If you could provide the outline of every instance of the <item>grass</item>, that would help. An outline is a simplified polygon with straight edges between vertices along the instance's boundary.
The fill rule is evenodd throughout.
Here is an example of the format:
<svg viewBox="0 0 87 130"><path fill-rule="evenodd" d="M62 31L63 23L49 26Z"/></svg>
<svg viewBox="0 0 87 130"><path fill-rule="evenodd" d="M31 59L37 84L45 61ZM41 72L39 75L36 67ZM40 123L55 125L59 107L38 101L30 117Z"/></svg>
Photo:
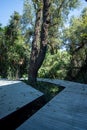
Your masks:
<svg viewBox="0 0 87 130"><path fill-rule="evenodd" d="M45 98L48 102L50 100L55 96L61 91L65 88L64 87L51 83L48 82L38 81L36 85L32 86L34 88L42 92L43 94L44 92ZM26 80L23 81L29 85L28 81Z"/></svg>

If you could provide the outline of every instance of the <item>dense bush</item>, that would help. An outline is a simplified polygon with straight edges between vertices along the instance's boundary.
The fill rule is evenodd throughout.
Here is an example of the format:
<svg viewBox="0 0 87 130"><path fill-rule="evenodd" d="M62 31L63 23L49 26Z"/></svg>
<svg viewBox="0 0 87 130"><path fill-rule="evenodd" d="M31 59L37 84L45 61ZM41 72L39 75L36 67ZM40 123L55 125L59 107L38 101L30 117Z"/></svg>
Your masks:
<svg viewBox="0 0 87 130"><path fill-rule="evenodd" d="M53 78L64 79L66 75L67 69L70 59L70 58L69 54L65 51L58 51L57 54L51 55L48 53L47 54L44 62L42 66L39 71L38 76L40 77L49 78Z"/></svg>

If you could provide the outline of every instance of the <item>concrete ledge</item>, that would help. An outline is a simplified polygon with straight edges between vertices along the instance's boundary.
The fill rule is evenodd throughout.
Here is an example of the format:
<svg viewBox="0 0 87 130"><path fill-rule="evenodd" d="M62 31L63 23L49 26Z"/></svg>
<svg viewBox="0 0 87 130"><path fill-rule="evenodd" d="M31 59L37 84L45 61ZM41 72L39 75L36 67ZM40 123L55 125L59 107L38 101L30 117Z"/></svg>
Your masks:
<svg viewBox="0 0 87 130"><path fill-rule="evenodd" d="M0 80L0 118L2 118L13 112L17 110L28 103L34 100L40 96L44 94L36 90L30 86L29 86L24 83L20 81L8 81Z"/></svg>
<svg viewBox="0 0 87 130"><path fill-rule="evenodd" d="M51 130L87 130L87 85L83 84L76 83L67 81L57 80L52 80L44 79L44 81L52 82L57 84L61 84L62 86L66 87L65 89L56 96L48 103L36 113L29 119L18 128L17 130Z"/></svg>

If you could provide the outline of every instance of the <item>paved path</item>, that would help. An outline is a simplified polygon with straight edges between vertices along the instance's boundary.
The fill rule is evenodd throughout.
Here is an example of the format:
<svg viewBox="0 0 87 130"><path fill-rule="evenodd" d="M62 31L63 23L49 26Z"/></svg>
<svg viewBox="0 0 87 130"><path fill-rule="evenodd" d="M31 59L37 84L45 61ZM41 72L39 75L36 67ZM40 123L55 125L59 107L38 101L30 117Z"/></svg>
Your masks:
<svg viewBox="0 0 87 130"><path fill-rule="evenodd" d="M0 118L2 118L13 112L17 110L28 103L34 100L40 96L43 95L42 93L36 90L30 86L29 86L24 83L20 81L12 81L4 80L0 80Z"/></svg>
<svg viewBox="0 0 87 130"><path fill-rule="evenodd" d="M18 128L16 129L19 130L87 130L87 85L83 84L66 81L60 80L52 80L44 79L44 81L46 81L54 83L61 85L65 87L65 89L56 96L42 108L35 114Z"/></svg>

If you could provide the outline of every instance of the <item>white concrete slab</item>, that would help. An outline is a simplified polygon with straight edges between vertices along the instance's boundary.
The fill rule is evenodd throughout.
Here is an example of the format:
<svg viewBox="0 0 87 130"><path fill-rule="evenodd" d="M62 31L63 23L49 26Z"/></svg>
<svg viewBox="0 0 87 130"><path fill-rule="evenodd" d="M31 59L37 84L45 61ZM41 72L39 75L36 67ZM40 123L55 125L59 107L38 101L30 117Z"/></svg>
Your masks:
<svg viewBox="0 0 87 130"><path fill-rule="evenodd" d="M29 86L24 83L20 81L10 81L0 80L0 118L2 118L13 112L18 109L30 102L34 100L40 96L43 95L42 93L36 90L30 86Z"/></svg>
<svg viewBox="0 0 87 130"><path fill-rule="evenodd" d="M58 80L50 80L51 82L55 82L56 84L60 84L66 87L66 88L55 97L48 103L42 108L34 115L19 127L17 130L51 130L87 130L87 85L83 84L75 83L66 81Z"/></svg>
<svg viewBox="0 0 87 130"><path fill-rule="evenodd" d="M3 79L0 79L0 86L3 86L12 84L22 82L20 81L15 81Z"/></svg>

